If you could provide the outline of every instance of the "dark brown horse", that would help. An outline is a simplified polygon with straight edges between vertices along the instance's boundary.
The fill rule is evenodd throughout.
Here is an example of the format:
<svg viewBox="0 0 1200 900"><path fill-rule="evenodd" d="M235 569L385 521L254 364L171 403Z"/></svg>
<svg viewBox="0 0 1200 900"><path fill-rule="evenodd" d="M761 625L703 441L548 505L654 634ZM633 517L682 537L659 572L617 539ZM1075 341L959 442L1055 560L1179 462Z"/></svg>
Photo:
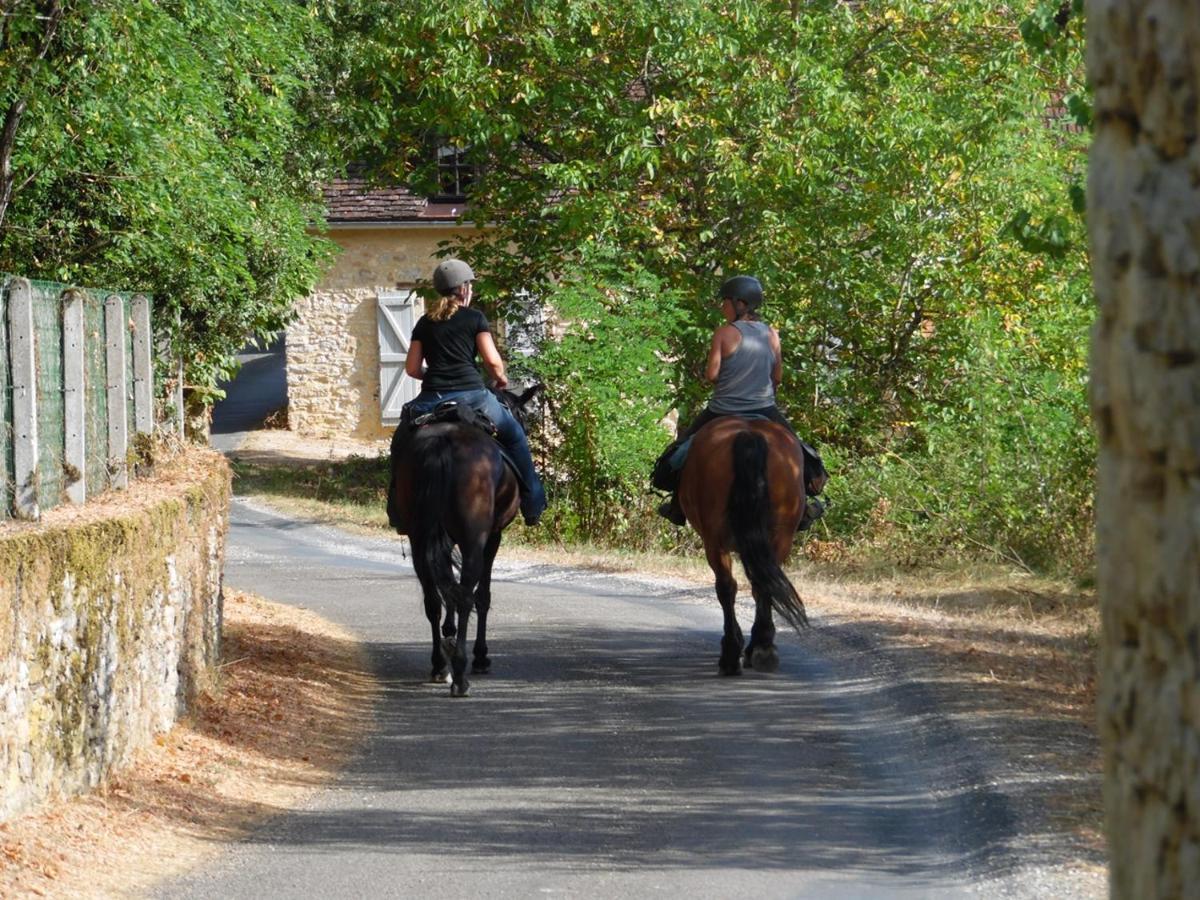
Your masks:
<svg viewBox="0 0 1200 900"><path fill-rule="evenodd" d="M745 663L758 670L775 671L779 666L773 611L797 629L808 624L804 605L782 568L805 508L804 459L799 441L786 428L771 421L724 416L701 429L693 439L681 477L679 497L683 511L704 542L707 558L716 578L716 591L725 617L719 669L723 675L741 675L743 663L743 635L735 614L737 583L732 573L731 552L738 552L755 598L756 612L749 645L744 650Z"/></svg>
<svg viewBox="0 0 1200 900"><path fill-rule="evenodd" d="M472 607L478 615L471 673L486 673L491 667L486 637L492 568L504 530L519 511L518 481L511 467L505 463L498 443L481 429L454 421L422 426L409 433L399 429L393 439L388 504L389 519L399 533L409 535L415 570L423 592L424 609L432 630L431 681L444 682L449 673L451 697L467 696L470 684L465 676L467 628ZM517 417L541 386L535 386L519 396L500 390L496 394ZM456 567L452 559L455 546L461 552L461 564Z"/></svg>

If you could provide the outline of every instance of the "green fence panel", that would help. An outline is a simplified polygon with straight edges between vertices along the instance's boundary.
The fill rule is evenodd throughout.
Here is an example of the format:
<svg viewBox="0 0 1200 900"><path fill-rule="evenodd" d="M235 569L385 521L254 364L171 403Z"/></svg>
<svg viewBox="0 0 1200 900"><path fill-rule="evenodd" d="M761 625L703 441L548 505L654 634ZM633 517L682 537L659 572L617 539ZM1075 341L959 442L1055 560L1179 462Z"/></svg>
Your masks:
<svg viewBox="0 0 1200 900"><path fill-rule="evenodd" d="M109 415L124 416L132 444L136 419L132 319L132 294L85 288L83 295L84 343L84 474L89 498L112 487L108 446ZM62 297L67 285L31 280L33 310L38 422L37 501L43 511L66 502L67 474L64 470L65 452ZM0 273L0 520L11 518L13 498L13 415L7 310L13 276ZM121 298L123 311L121 333L113 336L124 344L126 388L122 403L109 410L107 393L105 300L114 293Z"/></svg>
<svg viewBox="0 0 1200 900"><path fill-rule="evenodd" d="M32 291L37 393L38 459L38 503L42 509L48 509L63 503L65 483L63 468L64 456L64 430L63 353L61 299L62 285L31 280Z"/></svg>
<svg viewBox="0 0 1200 900"><path fill-rule="evenodd" d="M3 275L0 287L0 521L7 519L11 516L11 507L13 496L12 483L13 463L13 430L9 354L8 327L8 296L11 277Z"/></svg>
<svg viewBox="0 0 1200 900"><path fill-rule="evenodd" d="M85 340L85 425L87 494L93 496L107 489L110 483L107 461L108 426L106 393L105 330L103 296L96 291L88 291L84 302Z"/></svg>

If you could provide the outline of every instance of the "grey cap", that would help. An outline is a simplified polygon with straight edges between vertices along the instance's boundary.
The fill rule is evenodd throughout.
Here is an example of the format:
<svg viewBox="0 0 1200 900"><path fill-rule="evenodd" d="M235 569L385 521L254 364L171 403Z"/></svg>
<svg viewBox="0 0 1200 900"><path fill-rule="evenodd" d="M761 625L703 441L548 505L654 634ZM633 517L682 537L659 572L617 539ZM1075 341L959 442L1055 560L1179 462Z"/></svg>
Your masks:
<svg viewBox="0 0 1200 900"><path fill-rule="evenodd" d="M442 295L451 293L462 284L474 280L474 272L468 264L455 258L451 258L441 261L434 270L432 279L435 290Z"/></svg>
<svg viewBox="0 0 1200 900"><path fill-rule="evenodd" d="M720 290L720 297L743 301L751 309L756 309L763 301L763 291L762 286L758 279L752 276L738 275L725 280L722 284Z"/></svg>

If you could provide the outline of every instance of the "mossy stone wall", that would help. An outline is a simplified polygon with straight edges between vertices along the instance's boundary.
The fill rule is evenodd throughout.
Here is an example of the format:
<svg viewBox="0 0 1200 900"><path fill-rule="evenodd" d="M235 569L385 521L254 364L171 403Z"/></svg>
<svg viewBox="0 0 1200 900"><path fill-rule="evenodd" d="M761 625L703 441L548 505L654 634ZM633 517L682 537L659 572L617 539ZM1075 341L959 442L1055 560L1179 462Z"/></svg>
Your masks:
<svg viewBox="0 0 1200 900"><path fill-rule="evenodd" d="M102 783L110 770L171 727L198 694L212 686L218 673L222 608L222 572L230 490L229 469L222 456L194 449L170 464L171 477L132 483L127 500L113 506L113 513L33 527L0 529L0 822L51 796L81 791Z"/></svg>

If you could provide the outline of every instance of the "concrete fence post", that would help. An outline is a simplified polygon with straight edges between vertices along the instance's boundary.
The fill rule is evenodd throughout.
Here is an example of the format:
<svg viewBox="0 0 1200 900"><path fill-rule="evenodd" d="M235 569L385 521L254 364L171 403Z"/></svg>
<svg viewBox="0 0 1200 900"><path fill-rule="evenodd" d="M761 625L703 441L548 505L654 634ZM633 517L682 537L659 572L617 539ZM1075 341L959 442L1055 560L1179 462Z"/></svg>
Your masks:
<svg viewBox="0 0 1200 900"><path fill-rule="evenodd" d="M27 279L15 278L10 285L8 313L10 342L14 469L14 516L35 521L40 518L38 499L38 439L36 361L33 320L32 287Z"/></svg>
<svg viewBox="0 0 1200 900"><path fill-rule="evenodd" d="M64 469L68 499L75 504L85 503L87 495L86 474L86 418L84 292L71 289L62 293L63 348L64 432Z"/></svg>
<svg viewBox="0 0 1200 900"><path fill-rule="evenodd" d="M135 431L144 434L150 434L154 431L152 336L150 302L146 295L138 294L132 298L134 395L135 418Z"/></svg>
<svg viewBox="0 0 1200 900"><path fill-rule="evenodd" d="M124 490L128 484L128 434L126 394L125 332L126 324L123 299L117 295L110 295L105 302L106 382L106 389L108 429L108 463L111 487Z"/></svg>

